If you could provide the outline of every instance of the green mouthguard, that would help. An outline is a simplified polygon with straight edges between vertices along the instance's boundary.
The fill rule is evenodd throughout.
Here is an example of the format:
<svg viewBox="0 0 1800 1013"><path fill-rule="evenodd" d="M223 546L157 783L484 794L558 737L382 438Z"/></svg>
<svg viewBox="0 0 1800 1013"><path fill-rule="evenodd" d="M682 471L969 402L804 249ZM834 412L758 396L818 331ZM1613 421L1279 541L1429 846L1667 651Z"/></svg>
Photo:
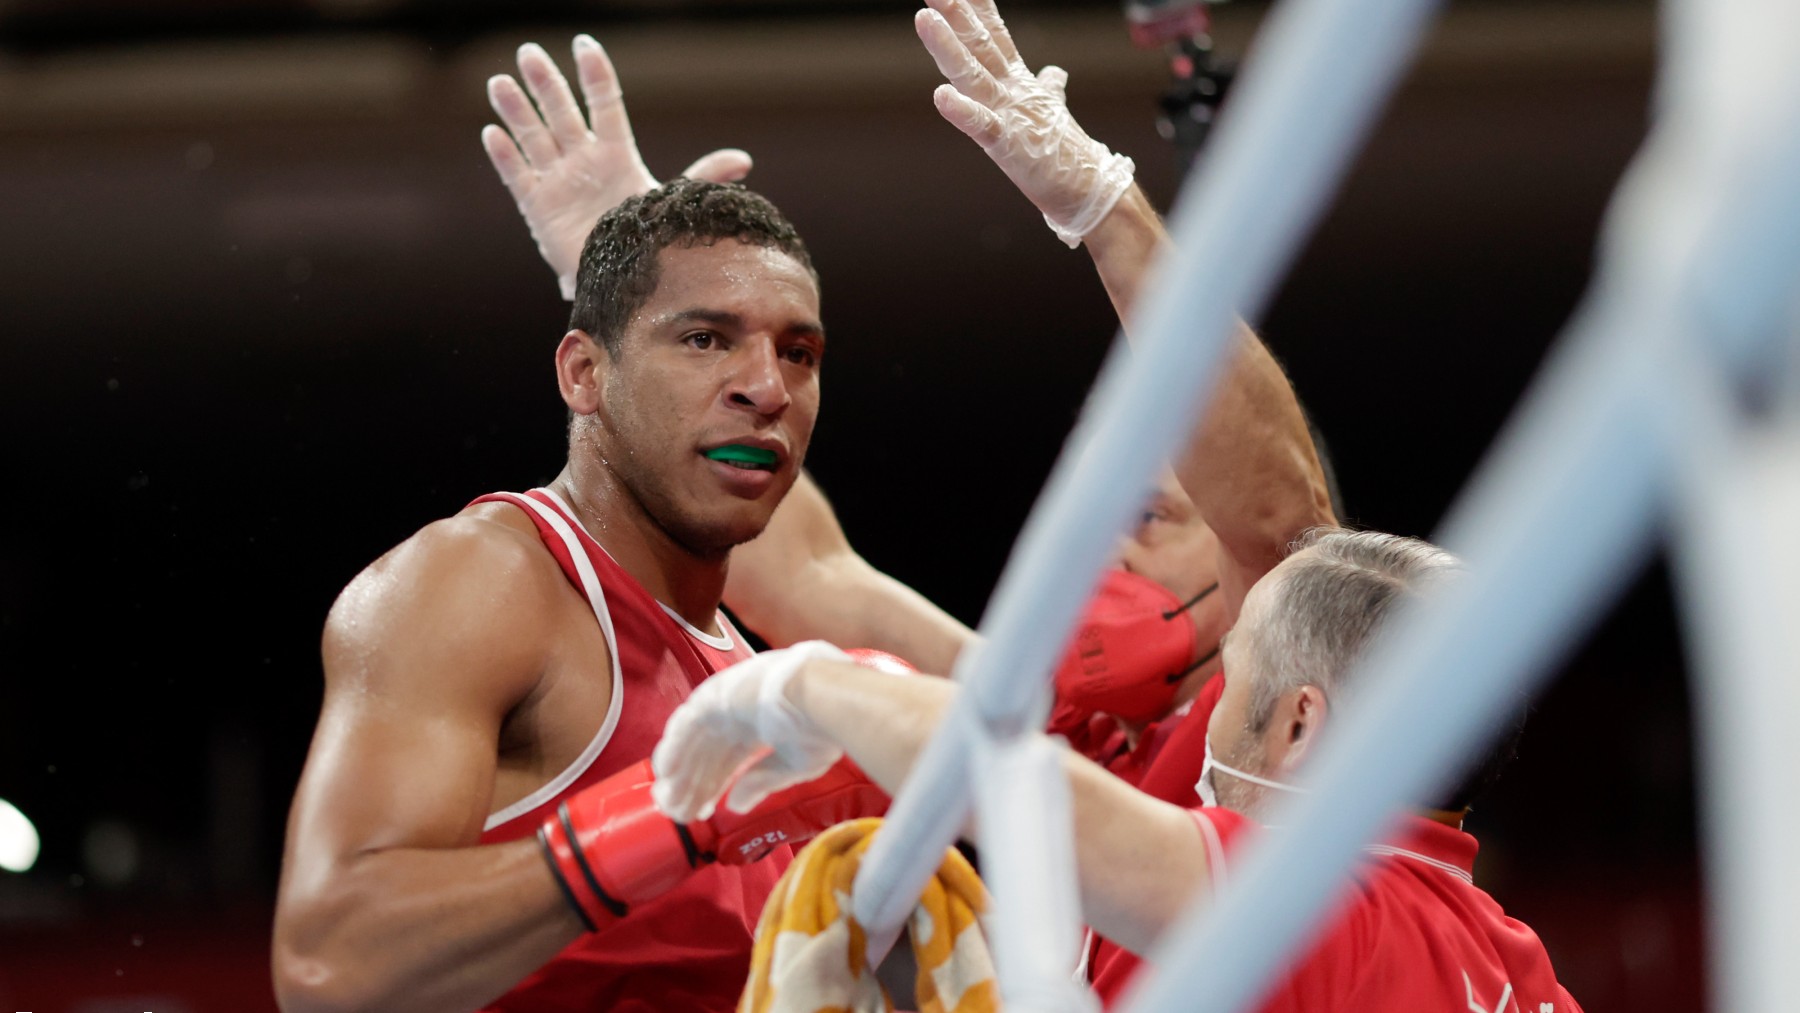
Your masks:
<svg viewBox="0 0 1800 1013"><path fill-rule="evenodd" d="M777 461L776 453L766 449L737 445L727 445L706 452L704 456L714 461L739 462L763 465L774 465Z"/></svg>

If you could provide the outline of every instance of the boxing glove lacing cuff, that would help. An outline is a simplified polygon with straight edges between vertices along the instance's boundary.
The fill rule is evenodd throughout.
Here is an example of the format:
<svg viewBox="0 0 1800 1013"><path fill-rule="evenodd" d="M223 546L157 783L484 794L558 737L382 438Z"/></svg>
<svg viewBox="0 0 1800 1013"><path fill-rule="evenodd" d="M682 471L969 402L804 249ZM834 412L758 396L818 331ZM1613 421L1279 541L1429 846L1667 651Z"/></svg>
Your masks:
<svg viewBox="0 0 1800 1013"><path fill-rule="evenodd" d="M601 886L588 863L580 844L580 838L575 834L565 801L558 809L558 818L571 846L571 851L580 869L587 884L601 903L610 913L619 918L625 917L629 910L628 905L611 897Z"/></svg>
<svg viewBox="0 0 1800 1013"><path fill-rule="evenodd" d="M687 827L680 823L675 823L674 826L685 853L686 860L691 868L697 869L705 864L709 864L717 860L716 854L712 852L704 852L700 850Z"/></svg>
<svg viewBox="0 0 1800 1013"><path fill-rule="evenodd" d="M537 835L538 842L554 879L568 904L574 911L588 932L595 932L597 928L575 896L571 887L565 878L554 856L554 852L548 838L547 827L540 826Z"/></svg>

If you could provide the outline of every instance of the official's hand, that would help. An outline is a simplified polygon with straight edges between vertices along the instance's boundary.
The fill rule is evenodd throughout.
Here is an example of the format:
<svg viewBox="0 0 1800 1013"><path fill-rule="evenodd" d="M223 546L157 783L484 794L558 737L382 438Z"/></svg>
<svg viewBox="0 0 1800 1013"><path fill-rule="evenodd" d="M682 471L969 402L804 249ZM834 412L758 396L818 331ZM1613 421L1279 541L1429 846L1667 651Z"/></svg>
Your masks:
<svg viewBox="0 0 1800 1013"><path fill-rule="evenodd" d="M823 641L810 641L759 654L709 677L671 716L653 753L655 803L671 818L683 824L710 817L727 786L732 787L726 805L734 812L744 813L774 791L818 777L842 756L842 750L787 700L784 688L805 662L815 658L851 661L848 654ZM743 767L734 784L731 779Z"/></svg>
<svg viewBox="0 0 1800 1013"><path fill-rule="evenodd" d="M992 0L926 0L929 5L915 16L916 31L949 83L936 88L933 99L942 116L977 142L1042 213L1053 231L1072 248L1105 217L1133 181L1134 163L1087 136L1070 114L1065 101L1066 71L1050 65L1034 76L1023 62Z"/></svg>
<svg viewBox="0 0 1800 1013"><path fill-rule="evenodd" d="M573 299L580 255L587 236L600 216L626 199L658 186L640 157L625 110L618 78L605 52L592 37L584 34L575 38L572 51L588 113L585 118L560 70L541 46L529 42L518 51L518 65L524 88L510 75L497 75L488 81L489 100L505 127L486 126L481 135L484 148L523 216L544 259L556 273L565 299ZM750 156L738 149L720 149L694 162L680 175L715 182L737 181L751 170Z"/></svg>

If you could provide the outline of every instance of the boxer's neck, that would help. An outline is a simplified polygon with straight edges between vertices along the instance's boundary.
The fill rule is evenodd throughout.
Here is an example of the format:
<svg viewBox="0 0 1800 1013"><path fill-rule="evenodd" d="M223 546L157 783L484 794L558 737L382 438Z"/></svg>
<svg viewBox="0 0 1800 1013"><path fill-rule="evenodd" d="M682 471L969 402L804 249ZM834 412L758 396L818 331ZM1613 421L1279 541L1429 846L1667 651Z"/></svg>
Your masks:
<svg viewBox="0 0 1800 1013"><path fill-rule="evenodd" d="M561 474L548 485L567 501L583 526L620 566L656 598L700 631L718 636L717 612L726 579L728 553L714 558L699 557L675 541L627 489L623 489L610 469L572 457Z"/></svg>

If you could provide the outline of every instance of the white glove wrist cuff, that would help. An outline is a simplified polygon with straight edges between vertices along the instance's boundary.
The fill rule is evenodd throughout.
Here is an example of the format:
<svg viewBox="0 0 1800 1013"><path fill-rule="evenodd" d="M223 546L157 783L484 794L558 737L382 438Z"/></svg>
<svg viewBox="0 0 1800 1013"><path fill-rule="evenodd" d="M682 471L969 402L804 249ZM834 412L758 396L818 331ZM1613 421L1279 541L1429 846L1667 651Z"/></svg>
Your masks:
<svg viewBox="0 0 1800 1013"><path fill-rule="evenodd" d="M848 656L834 646L818 641L810 641L791 647L781 653L785 655L758 688L755 725L760 739L780 751L783 746L818 738L819 734L812 721L787 699L785 688L806 661L820 657L849 661Z"/></svg>
<svg viewBox="0 0 1800 1013"><path fill-rule="evenodd" d="M796 659L796 663L784 665L763 682L759 689L755 723L758 737L779 750L781 746L800 741L811 734L810 721L787 701L784 688L797 672L804 659Z"/></svg>
<svg viewBox="0 0 1800 1013"><path fill-rule="evenodd" d="M1068 223L1060 223L1045 215L1045 223L1071 249L1077 248L1084 237L1103 221L1134 181L1135 165L1132 159L1109 150L1101 160L1095 185L1091 191L1087 201Z"/></svg>

